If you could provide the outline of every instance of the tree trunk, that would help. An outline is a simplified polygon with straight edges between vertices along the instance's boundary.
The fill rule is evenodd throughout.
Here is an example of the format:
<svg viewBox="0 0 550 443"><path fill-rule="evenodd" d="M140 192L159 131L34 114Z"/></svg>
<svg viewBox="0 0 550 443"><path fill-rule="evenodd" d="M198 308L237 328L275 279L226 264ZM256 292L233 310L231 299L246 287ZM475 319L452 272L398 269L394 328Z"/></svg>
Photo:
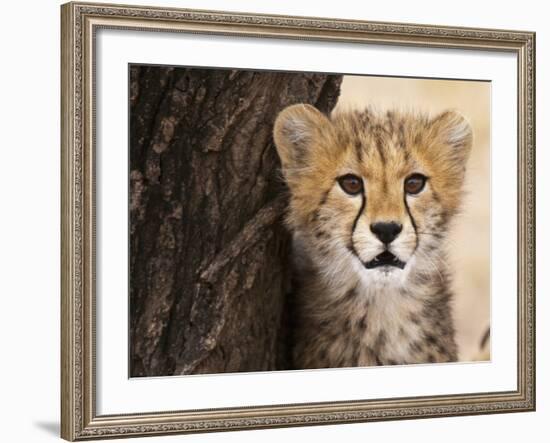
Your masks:
<svg viewBox="0 0 550 443"><path fill-rule="evenodd" d="M286 202L283 184L278 174L279 164L271 133L274 119L283 108L294 103L309 103L328 113L336 103L342 76L312 74L133 66L130 71L130 371L132 376L148 376L289 369L286 293L289 287L289 238L281 222Z"/></svg>

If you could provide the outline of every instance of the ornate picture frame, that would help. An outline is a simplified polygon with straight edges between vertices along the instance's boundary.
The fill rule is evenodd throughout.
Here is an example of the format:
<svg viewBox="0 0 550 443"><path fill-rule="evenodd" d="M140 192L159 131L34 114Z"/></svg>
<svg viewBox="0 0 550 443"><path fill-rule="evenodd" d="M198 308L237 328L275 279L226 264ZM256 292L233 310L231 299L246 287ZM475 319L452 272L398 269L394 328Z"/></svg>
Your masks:
<svg viewBox="0 0 550 443"><path fill-rule="evenodd" d="M70 2L61 7L62 27L62 116L61 236L62 240L61 349L61 436L69 441L105 438L312 425L528 411L535 411L535 34L531 32L460 28L442 26L370 22L144 7ZM114 414L98 414L96 355L96 251L99 246L96 234L96 188L99 178L96 168L96 33L101 29L118 30L122 32L155 32L320 42L368 44L431 49L461 49L513 54L517 61L517 390L357 400L326 401L286 404L176 410L170 409L144 413L130 410Z"/></svg>

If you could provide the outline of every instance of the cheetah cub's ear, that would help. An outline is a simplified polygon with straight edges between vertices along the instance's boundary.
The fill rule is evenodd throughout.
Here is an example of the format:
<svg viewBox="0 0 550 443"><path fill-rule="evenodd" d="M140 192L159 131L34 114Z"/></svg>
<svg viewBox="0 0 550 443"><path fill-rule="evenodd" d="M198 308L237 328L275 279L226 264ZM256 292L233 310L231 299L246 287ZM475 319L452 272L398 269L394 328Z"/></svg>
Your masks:
<svg viewBox="0 0 550 443"><path fill-rule="evenodd" d="M463 169L469 156L472 147L473 139L473 134L471 126L467 119L457 111L453 110L449 110L441 113L433 119L431 123L432 129L432 134L440 150L442 146L448 149L443 149L441 153L450 168L454 167Z"/></svg>
<svg viewBox="0 0 550 443"><path fill-rule="evenodd" d="M315 144L314 140L321 136L324 128L326 129L330 124L328 118L313 106L305 104L296 104L285 108L278 116L274 125L274 139L279 156L281 160L284 174L288 177L288 174L308 166L311 151Z"/></svg>

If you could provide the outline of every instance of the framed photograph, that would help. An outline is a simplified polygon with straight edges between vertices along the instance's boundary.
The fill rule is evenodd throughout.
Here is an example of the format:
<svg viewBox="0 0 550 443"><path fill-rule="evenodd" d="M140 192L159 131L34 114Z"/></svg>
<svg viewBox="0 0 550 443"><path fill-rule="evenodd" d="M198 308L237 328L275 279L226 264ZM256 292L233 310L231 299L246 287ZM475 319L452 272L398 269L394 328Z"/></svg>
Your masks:
<svg viewBox="0 0 550 443"><path fill-rule="evenodd" d="M62 5L62 438L72 440L526 411L535 410L535 34L530 32L109 5L76 2Z"/></svg>

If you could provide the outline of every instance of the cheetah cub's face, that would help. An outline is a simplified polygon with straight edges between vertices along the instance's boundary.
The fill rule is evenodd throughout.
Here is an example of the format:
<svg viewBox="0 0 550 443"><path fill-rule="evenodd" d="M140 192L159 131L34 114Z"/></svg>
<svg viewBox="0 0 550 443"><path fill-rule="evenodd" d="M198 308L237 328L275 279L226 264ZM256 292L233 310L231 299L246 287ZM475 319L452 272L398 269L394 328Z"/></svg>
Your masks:
<svg viewBox="0 0 550 443"><path fill-rule="evenodd" d="M472 143L472 128L461 115L450 110L432 118L424 115L393 112L378 114L371 111L341 113L329 118L310 105L293 105L280 112L274 127L274 138L282 164L283 173L291 193L287 224L294 235L295 246L303 251L309 262L331 283L342 285L354 275L368 283L403 284L413 271L420 275L438 267L438 260L442 260L442 242L449 220L460 206L465 165Z"/></svg>

